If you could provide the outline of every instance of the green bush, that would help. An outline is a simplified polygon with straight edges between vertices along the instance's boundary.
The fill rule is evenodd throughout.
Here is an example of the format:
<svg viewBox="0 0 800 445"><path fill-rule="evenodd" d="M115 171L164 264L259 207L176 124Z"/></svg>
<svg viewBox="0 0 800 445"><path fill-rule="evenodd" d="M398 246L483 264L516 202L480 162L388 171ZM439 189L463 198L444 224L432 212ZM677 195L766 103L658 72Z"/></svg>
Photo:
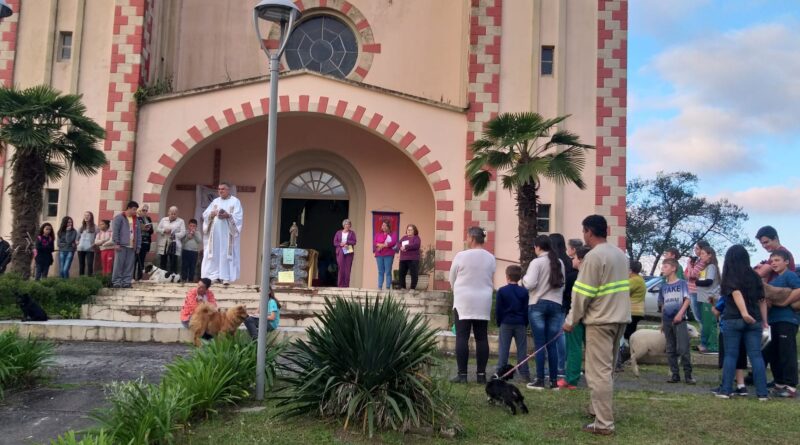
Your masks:
<svg viewBox="0 0 800 445"><path fill-rule="evenodd" d="M76 432L71 430L66 433L53 440L50 441L50 445L114 445L111 437L102 430L96 433L89 433L85 435L79 440L76 437Z"/></svg>
<svg viewBox="0 0 800 445"><path fill-rule="evenodd" d="M240 331L233 336L221 335L201 348L195 349L189 358L179 358L169 365L162 383L183 388L192 398L192 415L206 415L216 413L215 406L234 404L249 396L250 390L255 384L257 356L257 343L252 341L248 335ZM273 333L268 340L266 363L266 387L271 387L274 380L276 358L284 348L283 344L276 341L277 336Z"/></svg>
<svg viewBox="0 0 800 445"><path fill-rule="evenodd" d="M453 427L455 420L442 382L432 376L431 372L438 363L436 359L437 350L435 331L428 326L421 314L411 316L401 304L391 299L368 301L363 305L337 297L333 302L327 299L318 324L307 329L307 341L297 339L284 355L285 361L278 365L286 385L280 389L277 397L280 414L287 417L313 415L344 420L345 430L351 424L357 425L371 437L377 427L404 431L412 426Z"/></svg>
<svg viewBox="0 0 800 445"><path fill-rule="evenodd" d="M233 336L221 335L201 348L195 349L189 357L177 359L169 365L160 385L148 385L140 381L109 385L108 398L111 405L111 410L97 410L92 415L116 443L150 444L155 443L173 443L174 433L182 428L184 423L191 418L216 413L216 408L222 405L234 404L249 396L251 389L255 383L257 356L256 345L245 332L238 332ZM277 342L274 334L269 341L266 359L267 387L271 387L275 374L275 360L284 348L284 344Z"/></svg>
<svg viewBox="0 0 800 445"><path fill-rule="evenodd" d="M108 432L114 443L128 444L174 443L175 433L182 428L184 422L189 418L191 410L191 398L183 388L177 386L144 384L141 380L122 383L116 383L109 386L108 397L111 407L93 412L92 417L99 421L102 428Z"/></svg>
<svg viewBox="0 0 800 445"><path fill-rule="evenodd" d="M59 278L47 278L39 281L23 280L19 275L11 274L2 274L0 278L0 318L21 318L22 314L16 303L16 296L26 294L43 307L49 317L72 318L79 318L81 305L91 302L91 298L98 293L101 288L105 286L103 277L91 277L85 276L73 278L66 280Z"/></svg>
<svg viewBox="0 0 800 445"><path fill-rule="evenodd" d="M29 336L25 338L20 338L15 330L0 333L0 399L3 394L3 390L12 387L29 385L39 378L47 367L51 366L54 348L52 343L35 339Z"/></svg>

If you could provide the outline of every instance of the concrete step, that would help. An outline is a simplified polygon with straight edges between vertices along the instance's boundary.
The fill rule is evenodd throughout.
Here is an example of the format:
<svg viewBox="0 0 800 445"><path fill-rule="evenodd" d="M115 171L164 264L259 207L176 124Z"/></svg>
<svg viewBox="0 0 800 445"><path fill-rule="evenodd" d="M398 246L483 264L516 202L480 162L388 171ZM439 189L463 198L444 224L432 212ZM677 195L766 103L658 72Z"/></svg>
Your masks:
<svg viewBox="0 0 800 445"><path fill-rule="evenodd" d="M81 318L88 320L99 320L146 323L180 323L180 312L182 305L133 305L111 304L87 304L81 306ZM281 310L281 326L304 327L313 325L321 308L312 309L304 308L294 308L285 304ZM431 327L438 329L449 329L449 318L447 314L426 314L419 308L412 307L408 309L411 314L420 313L424 315ZM219 307L227 309L238 304L228 301L220 302Z"/></svg>
<svg viewBox="0 0 800 445"><path fill-rule="evenodd" d="M185 297L185 293L180 294L135 296L131 295L101 295L94 298L94 304L121 305L164 305L169 306L182 305ZM450 312L453 304L448 301L418 298L396 298L407 307L421 307L425 312L438 313ZM304 296L288 298L280 294L276 296L283 307L291 307L313 309L323 308L325 302L324 298L316 296L312 297ZM260 298L258 294L246 295L222 295L214 294L219 304L228 304L232 305L243 304L249 307L257 306Z"/></svg>

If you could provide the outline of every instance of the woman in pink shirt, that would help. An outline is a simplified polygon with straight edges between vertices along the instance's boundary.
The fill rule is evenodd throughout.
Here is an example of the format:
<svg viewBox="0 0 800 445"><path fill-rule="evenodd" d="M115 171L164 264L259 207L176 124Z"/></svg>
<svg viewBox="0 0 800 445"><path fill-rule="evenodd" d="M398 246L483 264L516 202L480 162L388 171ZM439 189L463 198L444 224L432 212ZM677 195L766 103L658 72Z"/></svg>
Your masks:
<svg viewBox="0 0 800 445"><path fill-rule="evenodd" d="M386 289L390 289L392 280L392 267L395 251L393 249L397 241L391 233L390 221L384 220L381 226L381 231L375 235L373 249L376 259L378 267L378 290L382 289L385 278L386 285Z"/></svg>
<svg viewBox="0 0 800 445"><path fill-rule="evenodd" d="M213 292L209 289L212 283L210 279L206 278L201 278L197 284L197 287L192 289L187 292L180 316L181 322L184 327L188 329L190 319L198 305L204 303L208 303L215 307L218 306Z"/></svg>

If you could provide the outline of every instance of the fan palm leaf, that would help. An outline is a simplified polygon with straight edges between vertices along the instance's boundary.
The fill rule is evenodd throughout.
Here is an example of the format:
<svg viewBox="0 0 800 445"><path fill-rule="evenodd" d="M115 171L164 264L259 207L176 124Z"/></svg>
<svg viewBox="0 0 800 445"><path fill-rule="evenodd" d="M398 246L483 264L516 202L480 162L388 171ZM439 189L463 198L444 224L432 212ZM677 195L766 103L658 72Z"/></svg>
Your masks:
<svg viewBox="0 0 800 445"><path fill-rule="evenodd" d="M12 171L10 185L12 200L12 243L16 246L27 246L27 240L35 237L43 204L42 191L47 181L58 181L71 169L83 176L95 175L107 161L104 152L96 147L105 136L104 129L85 114L87 110L80 95L63 94L46 84L23 89L0 87L0 120L4 123L0 128L0 149L4 154L10 147L14 148L9 157L9 165ZM17 249L12 260L12 270L25 276L29 276L32 253L30 249Z"/></svg>

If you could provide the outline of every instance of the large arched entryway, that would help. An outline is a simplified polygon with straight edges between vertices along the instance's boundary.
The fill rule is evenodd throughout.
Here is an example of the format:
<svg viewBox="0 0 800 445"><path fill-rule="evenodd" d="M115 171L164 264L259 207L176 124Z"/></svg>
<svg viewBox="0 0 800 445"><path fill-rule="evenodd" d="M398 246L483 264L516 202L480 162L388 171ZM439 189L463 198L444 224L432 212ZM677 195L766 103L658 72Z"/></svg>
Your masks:
<svg viewBox="0 0 800 445"><path fill-rule="evenodd" d="M332 259L325 255L325 248L331 246L334 234L345 217L351 219L359 240L354 261L351 283L354 287L374 287L378 271L372 255L372 211L398 212L401 225L411 223L417 224L426 247L436 245L437 202L429 180L410 157L385 138L340 119L316 113L288 113L280 115L276 171L276 208L274 213L272 238L276 245L289 240L288 226L295 222L302 226L299 247L319 250L326 270ZM177 205L183 214L192 212L196 204L195 185L211 184L213 174L236 185L245 211L245 222L242 234L242 282L255 283L259 281L261 234L263 208L266 119L255 118L204 140L188 152L165 181L161 201L162 206ZM330 277L323 277L319 284L329 284Z"/></svg>

